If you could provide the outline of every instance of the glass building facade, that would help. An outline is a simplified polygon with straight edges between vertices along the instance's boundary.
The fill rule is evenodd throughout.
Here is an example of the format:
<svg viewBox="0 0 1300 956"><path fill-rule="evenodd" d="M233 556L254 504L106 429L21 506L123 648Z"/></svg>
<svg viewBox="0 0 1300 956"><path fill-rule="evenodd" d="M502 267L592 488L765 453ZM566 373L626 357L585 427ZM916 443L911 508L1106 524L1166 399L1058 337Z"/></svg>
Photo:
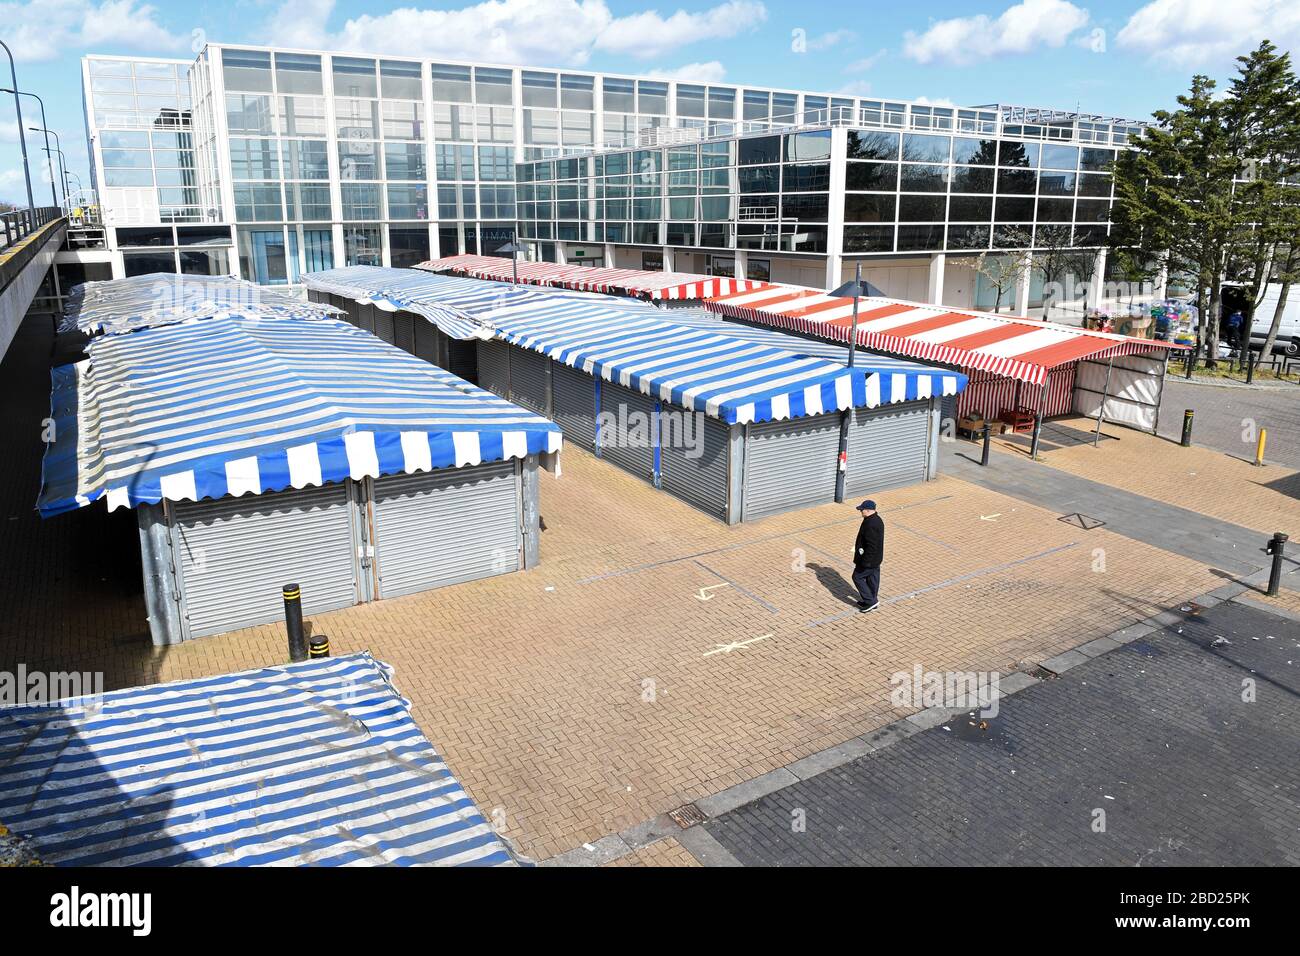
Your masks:
<svg viewBox="0 0 1300 956"><path fill-rule="evenodd" d="M963 109L816 93L557 70L320 52L207 45L194 62L91 57L84 61L85 97L100 199L123 270L146 234L127 231L155 226L153 262L161 265L170 249L175 269L226 268L261 284L294 285L306 271L356 264L409 265L439 255L491 252L518 237L540 258L595 257L623 266L682 268L685 257L697 271L740 269L782 280L783 259L830 273L847 256L882 257L1022 247L1026 238L1066 229L1071 243L1093 246L1104 237L1110 194L1106 165L1139 124L1113 119L994 106ZM190 256L182 227L206 227L207 258ZM213 245L221 228L228 230L225 247Z"/></svg>

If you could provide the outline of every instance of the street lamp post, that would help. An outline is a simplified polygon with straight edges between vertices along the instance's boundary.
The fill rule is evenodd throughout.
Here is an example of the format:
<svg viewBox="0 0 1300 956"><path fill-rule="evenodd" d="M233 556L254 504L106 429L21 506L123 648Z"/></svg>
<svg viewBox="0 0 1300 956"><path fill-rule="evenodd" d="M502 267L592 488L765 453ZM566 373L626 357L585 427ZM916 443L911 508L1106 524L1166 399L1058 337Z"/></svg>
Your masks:
<svg viewBox="0 0 1300 956"><path fill-rule="evenodd" d="M512 275L514 284L518 284L517 263L517 254L526 248L516 242L512 242L498 248L495 252L509 254L512 262Z"/></svg>
<svg viewBox="0 0 1300 956"><path fill-rule="evenodd" d="M880 291L861 280L861 266L858 262L855 271L855 279L842 285L827 294L831 296L843 298L852 297L852 323L849 341L849 348L847 365L850 370L854 368L856 351L859 307L859 298L865 296L881 295ZM841 422L835 492L835 501L840 503L844 500L847 465L847 457L849 433L854 409L851 407L841 412Z"/></svg>
<svg viewBox="0 0 1300 956"><path fill-rule="evenodd" d="M65 192L64 198L66 203L67 198L66 191L66 157L61 148L61 141L58 136L57 132L48 129L32 127L32 131L43 132L46 136L46 146L47 156L49 156L48 135L54 135L56 144L55 151L58 152L60 160L60 172L65 184L64 188Z"/></svg>
<svg viewBox="0 0 1300 956"><path fill-rule="evenodd" d="M53 166L53 159L49 151L49 132L45 130L45 148L47 152L47 166L49 173L52 198L52 203L56 208L59 204L55 187L56 183ZM42 131L47 124L44 110L43 101L37 94L13 89L0 89L0 92L28 96L37 100L41 113ZM65 192L65 203L66 201L66 190Z"/></svg>
<svg viewBox="0 0 1300 956"><path fill-rule="evenodd" d="M23 163L27 197L30 209L34 210L34 199L32 189L30 171L23 127L20 98L17 92L18 86L13 55L8 45L0 40L0 47L3 47L10 60L12 87L14 91L14 97L19 138Z"/></svg>

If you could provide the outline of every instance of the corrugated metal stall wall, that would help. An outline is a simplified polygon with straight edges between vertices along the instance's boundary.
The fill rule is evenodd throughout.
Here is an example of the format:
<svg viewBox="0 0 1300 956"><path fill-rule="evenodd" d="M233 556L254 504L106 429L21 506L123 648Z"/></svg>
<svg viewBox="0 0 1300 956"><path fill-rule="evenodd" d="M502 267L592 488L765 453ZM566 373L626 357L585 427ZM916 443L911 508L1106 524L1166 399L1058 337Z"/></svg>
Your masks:
<svg viewBox="0 0 1300 956"><path fill-rule="evenodd" d="M661 462L661 484L665 490L710 515L726 521L728 510L729 451L731 426L715 418L668 403L662 403L660 416Z"/></svg>
<svg viewBox="0 0 1300 956"><path fill-rule="evenodd" d="M840 413L833 412L814 416L749 424L746 429L744 466L742 520L751 520L793 509L834 502L840 426Z"/></svg>
<svg viewBox="0 0 1300 956"><path fill-rule="evenodd" d="M849 498L871 494L889 488L917 483L926 480L931 425L930 401L897 404L871 409L859 408L854 410L853 422L849 432L845 493Z"/></svg>
<svg viewBox="0 0 1300 956"><path fill-rule="evenodd" d="M552 370L552 420L560 425L566 443L572 442L589 450L593 450L595 439L596 403L595 383L591 376L556 361Z"/></svg>
<svg viewBox="0 0 1300 956"><path fill-rule="evenodd" d="M600 391L600 417L598 433L600 455L646 481L655 482L658 420L655 399L608 381L602 381Z"/></svg>
<svg viewBox="0 0 1300 956"><path fill-rule="evenodd" d="M152 581L151 612L176 623L160 624L164 644L283 619L282 584L295 583L301 586L304 614L317 614L373 599L415 592L517 570L526 562L525 537L536 537L537 485L522 478L536 467L535 459L505 461L260 494L141 506L139 517L148 583Z"/></svg>

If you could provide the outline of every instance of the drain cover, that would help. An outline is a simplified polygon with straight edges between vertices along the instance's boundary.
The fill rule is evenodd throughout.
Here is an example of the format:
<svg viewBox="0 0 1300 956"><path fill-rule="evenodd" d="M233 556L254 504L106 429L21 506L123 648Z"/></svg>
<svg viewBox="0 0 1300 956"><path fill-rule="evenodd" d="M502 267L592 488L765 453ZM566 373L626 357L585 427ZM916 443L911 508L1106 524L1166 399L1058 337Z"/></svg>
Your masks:
<svg viewBox="0 0 1300 956"><path fill-rule="evenodd" d="M694 804L688 804L669 812L668 816L682 829L686 829L692 826L704 823L706 818L702 811Z"/></svg>
<svg viewBox="0 0 1300 956"><path fill-rule="evenodd" d="M1190 601L1179 606L1179 612L1194 616L1198 616L1205 610L1204 606L1198 604Z"/></svg>
<svg viewBox="0 0 1300 956"><path fill-rule="evenodd" d="M1073 513L1062 516L1057 520L1076 526L1084 530L1091 530L1098 527L1104 526L1106 522L1078 513Z"/></svg>

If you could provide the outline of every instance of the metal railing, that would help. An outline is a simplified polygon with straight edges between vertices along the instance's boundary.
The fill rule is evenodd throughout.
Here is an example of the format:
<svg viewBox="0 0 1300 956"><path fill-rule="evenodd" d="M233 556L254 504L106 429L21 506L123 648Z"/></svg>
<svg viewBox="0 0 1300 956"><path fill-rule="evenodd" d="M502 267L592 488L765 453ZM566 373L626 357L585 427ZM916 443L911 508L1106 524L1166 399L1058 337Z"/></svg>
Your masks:
<svg viewBox="0 0 1300 956"><path fill-rule="evenodd" d="M29 208L0 213L0 223L3 227L0 233L0 249L7 248L50 222L63 217L63 211L57 207L41 207L33 209Z"/></svg>

